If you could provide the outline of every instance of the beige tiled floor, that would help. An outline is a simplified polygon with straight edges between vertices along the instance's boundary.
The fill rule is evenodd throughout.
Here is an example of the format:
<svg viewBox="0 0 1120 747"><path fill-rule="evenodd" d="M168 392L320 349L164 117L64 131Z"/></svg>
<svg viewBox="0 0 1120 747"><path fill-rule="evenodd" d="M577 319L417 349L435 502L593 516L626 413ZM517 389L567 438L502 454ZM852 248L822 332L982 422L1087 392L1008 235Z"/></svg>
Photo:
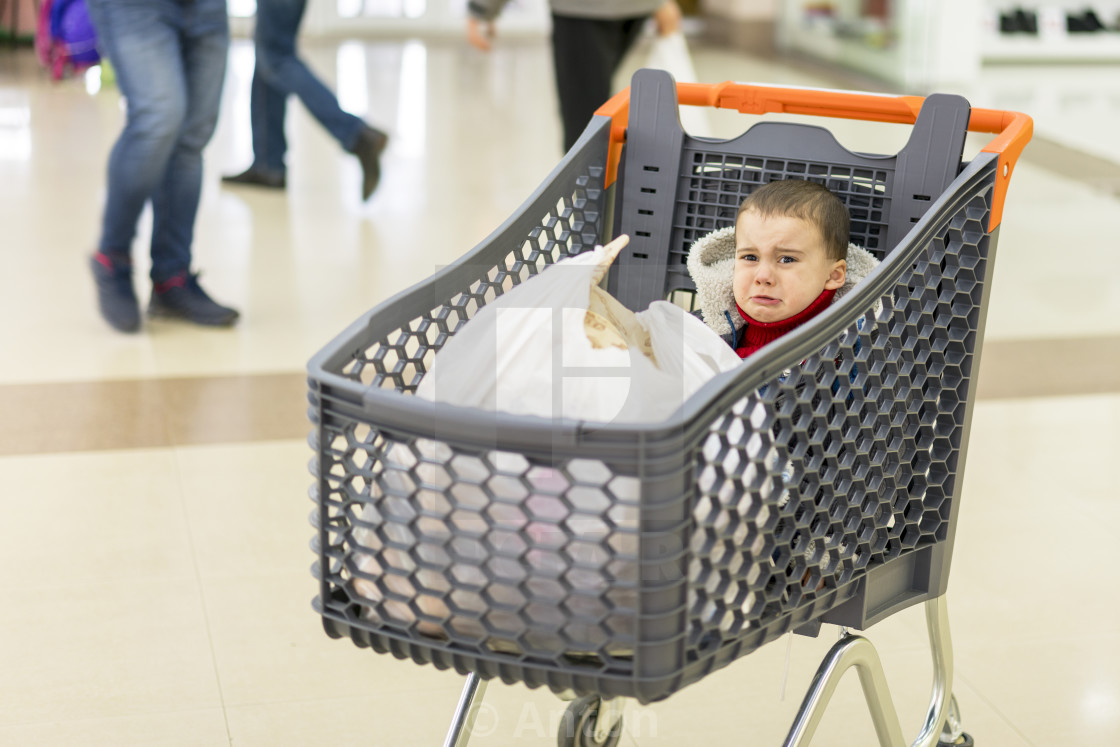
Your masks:
<svg viewBox="0 0 1120 747"><path fill-rule="evenodd" d="M217 332L156 323L134 338L115 335L97 319L84 258L95 242L105 156L120 123L119 100L111 88L90 94L80 80L51 85L27 52L0 51L0 315L0 385L49 386L87 382L300 373L310 355L368 307L433 272L486 236L528 195L560 157L546 46L538 40L509 40L489 58L467 55L457 42L380 41L311 45L308 58L356 111L393 131L382 186L368 205L358 202L358 168L295 103L290 111L290 187L285 195L219 188L218 174L245 166L248 155L247 93L252 49L238 42L233 50L222 118L208 158L196 253L207 287L245 313L237 329ZM440 743L463 679L327 638L313 612L306 442L290 435L257 442L249 429L228 444L190 438L189 407L152 448L104 449L120 440L85 439L88 450L0 455L0 744L44 746L383 745ZM1073 390L1064 397L980 401L976 409L948 601L956 654L955 689L967 728L983 746L1120 744L1120 632L1116 624L1115 533L1120 517L1110 465L1120 447L1120 392L1085 395ZM1013 180L1000 241L988 325L989 341L1114 339L1120 331L1119 200L1028 160ZM629 710L624 745L779 744L834 630L776 642L659 704ZM867 631L880 650L907 735L917 734L928 699L930 670L922 612L912 608ZM563 704L546 692L492 684L473 745L552 745ZM725 51L696 49L701 78L829 85L823 74ZM861 747L875 742L854 674L843 685L813 744ZM1114 96L1082 131L1059 110L1031 111L1041 122L1061 120L1075 148L1100 139L1102 122L1120 123ZM1033 72L1016 79L1004 70L971 93L976 106L1010 106L1004 93L1030 88ZM900 137L891 127L867 131L838 124L833 130L852 147L884 151ZM120 428L100 410L85 420L39 405L48 430ZM39 422L9 397L0 427ZM733 134L735 116L712 116L713 134ZM1058 107L1043 96L1023 101Z"/></svg>

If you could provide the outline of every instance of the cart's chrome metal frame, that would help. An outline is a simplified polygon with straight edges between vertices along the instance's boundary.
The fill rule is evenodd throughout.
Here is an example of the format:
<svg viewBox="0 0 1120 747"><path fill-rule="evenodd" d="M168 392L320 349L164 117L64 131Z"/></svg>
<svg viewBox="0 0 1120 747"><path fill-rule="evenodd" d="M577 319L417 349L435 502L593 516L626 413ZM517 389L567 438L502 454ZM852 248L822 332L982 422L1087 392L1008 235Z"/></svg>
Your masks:
<svg viewBox="0 0 1120 747"><path fill-rule="evenodd" d="M476 673L471 672L468 677L461 694L447 735L442 747L466 747L474 727L478 712L488 685L488 681L483 679Z"/></svg>
<svg viewBox="0 0 1120 747"><path fill-rule="evenodd" d="M869 639L844 631L822 662L805 697L783 747L799 747L809 744L827 705L840 680L849 669L856 668L880 744L884 747L905 747L906 743L880 659ZM911 743L913 747L933 747L942 739L944 726L951 709L953 661L945 594L924 603L933 666L933 680L930 704L925 723L917 738ZM959 729L959 718L952 728Z"/></svg>
<svg viewBox="0 0 1120 747"><path fill-rule="evenodd" d="M881 661L872 643L865 637L851 634L845 628L839 640L829 651L819 667L784 743L784 747L803 747L809 744L839 682L850 669L856 668L881 747L906 747L902 729L887 683ZM952 692L953 660L945 594L924 603L933 667L932 693L925 723L910 747L935 747L941 740L950 743L960 734L960 717ZM465 685L443 747L466 747L487 685L476 673L470 673ZM597 739L603 739L621 716L623 698L606 700L595 724Z"/></svg>

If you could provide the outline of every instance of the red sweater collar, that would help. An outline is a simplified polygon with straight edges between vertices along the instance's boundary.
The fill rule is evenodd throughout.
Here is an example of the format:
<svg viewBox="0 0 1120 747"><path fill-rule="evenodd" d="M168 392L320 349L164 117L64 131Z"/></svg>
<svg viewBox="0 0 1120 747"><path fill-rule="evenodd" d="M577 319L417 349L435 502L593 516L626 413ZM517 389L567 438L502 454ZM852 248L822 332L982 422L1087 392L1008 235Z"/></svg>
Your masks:
<svg viewBox="0 0 1120 747"><path fill-rule="evenodd" d="M810 305L800 312L786 319L768 323L756 321L749 316L736 304L737 311L747 323L735 352L742 358L746 358L760 348L798 327L818 315L829 307L836 293L836 289L826 289Z"/></svg>

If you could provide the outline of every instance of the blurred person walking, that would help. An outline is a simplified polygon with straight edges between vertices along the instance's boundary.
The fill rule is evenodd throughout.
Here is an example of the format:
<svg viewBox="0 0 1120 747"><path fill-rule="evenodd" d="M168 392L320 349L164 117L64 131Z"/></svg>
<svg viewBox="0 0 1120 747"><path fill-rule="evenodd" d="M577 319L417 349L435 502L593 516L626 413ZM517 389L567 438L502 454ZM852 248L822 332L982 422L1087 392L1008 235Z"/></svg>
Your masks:
<svg viewBox="0 0 1120 747"><path fill-rule="evenodd" d="M637 39L648 17L655 17L659 35L664 36L680 29L682 13L675 0L550 0L552 20L552 42L555 78L563 129L564 150L568 152L578 139L598 108L610 97L612 78L626 54ZM478 49L489 51L494 35L494 21L509 0L469 0L467 34L469 42Z"/></svg>
<svg viewBox="0 0 1120 747"><path fill-rule="evenodd" d="M97 34L101 53L109 58L127 105L125 125L108 158L107 191L98 250L90 260L102 316L114 329L132 333L140 328L139 307L132 280L131 248L141 211L150 200L152 206L151 273L152 288L148 316L176 318L207 326L231 326L240 313L211 299L198 283L198 274L191 271L194 225L199 205L202 177L202 150L212 136L217 120L229 44L229 30L226 0L86 0Z"/></svg>
<svg viewBox="0 0 1120 747"><path fill-rule="evenodd" d="M254 160L245 172L223 177L223 182L281 189L286 187L286 150L285 122L288 96L295 93L308 110L345 150L358 158L363 172L361 195L364 201L371 196L380 181L380 156L388 141L387 134L366 124L362 119L343 110L334 94L307 66L297 54L296 39L307 5L307 0L258 0L254 39L256 58L250 96L250 114Z"/></svg>

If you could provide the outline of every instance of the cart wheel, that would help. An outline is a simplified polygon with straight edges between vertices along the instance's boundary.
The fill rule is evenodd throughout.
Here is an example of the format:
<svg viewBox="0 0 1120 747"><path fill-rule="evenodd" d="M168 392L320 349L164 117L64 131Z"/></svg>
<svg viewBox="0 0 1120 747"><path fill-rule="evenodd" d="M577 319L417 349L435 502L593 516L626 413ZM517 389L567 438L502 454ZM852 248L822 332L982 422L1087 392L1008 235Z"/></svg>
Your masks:
<svg viewBox="0 0 1120 747"><path fill-rule="evenodd" d="M954 694L950 700L949 709L937 747L974 747L974 739L960 728L962 723L958 704Z"/></svg>
<svg viewBox="0 0 1120 747"><path fill-rule="evenodd" d="M972 737L966 733L961 733L953 742L939 741L937 747L974 747L974 741Z"/></svg>
<svg viewBox="0 0 1120 747"><path fill-rule="evenodd" d="M601 703L600 697L595 695L587 695L576 699L569 704L561 721L558 736L558 747L615 747L619 743L622 731L622 715L612 727L605 741L596 741L595 730Z"/></svg>

